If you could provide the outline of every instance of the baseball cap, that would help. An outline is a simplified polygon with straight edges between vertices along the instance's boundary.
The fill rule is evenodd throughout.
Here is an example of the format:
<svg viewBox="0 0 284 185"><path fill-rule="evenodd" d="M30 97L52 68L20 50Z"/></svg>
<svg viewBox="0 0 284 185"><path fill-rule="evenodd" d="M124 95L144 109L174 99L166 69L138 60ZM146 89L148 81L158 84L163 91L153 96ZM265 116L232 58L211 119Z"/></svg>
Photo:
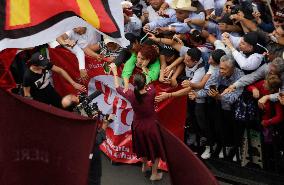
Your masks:
<svg viewBox="0 0 284 185"><path fill-rule="evenodd" d="M48 67L46 66L48 65L50 61L39 52L35 52L37 53L34 53L31 57L29 64L32 65L44 67Z"/></svg>

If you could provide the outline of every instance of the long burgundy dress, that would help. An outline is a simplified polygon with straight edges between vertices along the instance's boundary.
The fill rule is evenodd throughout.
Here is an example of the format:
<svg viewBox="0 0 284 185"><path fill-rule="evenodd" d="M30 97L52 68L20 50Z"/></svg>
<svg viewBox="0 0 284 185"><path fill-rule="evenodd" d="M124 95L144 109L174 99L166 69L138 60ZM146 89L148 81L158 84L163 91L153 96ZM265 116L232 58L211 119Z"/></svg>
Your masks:
<svg viewBox="0 0 284 185"><path fill-rule="evenodd" d="M136 100L134 92L132 90L128 90L125 94L123 91L123 88L120 87L116 89L118 93L125 97L131 104L134 111L134 116L132 126L132 136L133 150L136 154L138 158L145 157L153 162L156 158L160 158L165 162L164 152L160 134L158 126L157 116L154 107L155 89L153 85L151 85L147 88L147 92L143 96L143 101L141 104Z"/></svg>

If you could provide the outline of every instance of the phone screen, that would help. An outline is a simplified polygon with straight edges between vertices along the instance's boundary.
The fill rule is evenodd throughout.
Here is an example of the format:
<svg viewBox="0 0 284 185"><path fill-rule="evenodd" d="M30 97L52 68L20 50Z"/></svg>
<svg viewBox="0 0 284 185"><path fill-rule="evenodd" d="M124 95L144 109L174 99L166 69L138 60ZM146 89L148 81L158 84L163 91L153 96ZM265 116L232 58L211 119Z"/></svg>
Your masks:
<svg viewBox="0 0 284 185"><path fill-rule="evenodd" d="M209 88L212 89L217 90L217 89L216 85L210 85Z"/></svg>
<svg viewBox="0 0 284 185"><path fill-rule="evenodd" d="M148 37L147 33L142 39L141 37L140 44L141 44L145 42L148 38Z"/></svg>

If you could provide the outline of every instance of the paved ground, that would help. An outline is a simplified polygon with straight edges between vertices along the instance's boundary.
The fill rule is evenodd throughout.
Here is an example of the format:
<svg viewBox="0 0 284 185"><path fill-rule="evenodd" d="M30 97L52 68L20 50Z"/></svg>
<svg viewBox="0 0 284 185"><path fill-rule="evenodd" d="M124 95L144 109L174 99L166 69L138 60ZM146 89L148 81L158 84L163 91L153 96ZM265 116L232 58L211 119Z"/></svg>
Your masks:
<svg viewBox="0 0 284 185"><path fill-rule="evenodd" d="M128 165L126 164L112 165L110 161L106 156L102 155L103 167L102 185L150 185L152 184L148 177L145 177L141 172L141 167L137 165ZM163 175L163 179L160 181L153 183L156 185L171 185L168 173L164 172ZM220 185L231 185L231 184L220 182ZM187 185L189 184L184 184Z"/></svg>

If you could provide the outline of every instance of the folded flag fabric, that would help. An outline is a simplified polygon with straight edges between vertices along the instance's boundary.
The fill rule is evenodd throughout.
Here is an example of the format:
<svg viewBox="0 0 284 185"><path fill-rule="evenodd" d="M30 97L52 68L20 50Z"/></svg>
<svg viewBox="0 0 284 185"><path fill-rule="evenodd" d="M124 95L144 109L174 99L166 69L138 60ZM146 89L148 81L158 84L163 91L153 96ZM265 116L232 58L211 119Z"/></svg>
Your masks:
<svg viewBox="0 0 284 185"><path fill-rule="evenodd" d="M47 43L54 40L60 35L69 30L79 26L86 26L90 24L99 31L116 39L119 39L119 42L124 42L124 29L122 9L119 1L115 0L62 0L52 1L30 0L2 0L0 3L0 51L6 48L26 48Z"/></svg>

